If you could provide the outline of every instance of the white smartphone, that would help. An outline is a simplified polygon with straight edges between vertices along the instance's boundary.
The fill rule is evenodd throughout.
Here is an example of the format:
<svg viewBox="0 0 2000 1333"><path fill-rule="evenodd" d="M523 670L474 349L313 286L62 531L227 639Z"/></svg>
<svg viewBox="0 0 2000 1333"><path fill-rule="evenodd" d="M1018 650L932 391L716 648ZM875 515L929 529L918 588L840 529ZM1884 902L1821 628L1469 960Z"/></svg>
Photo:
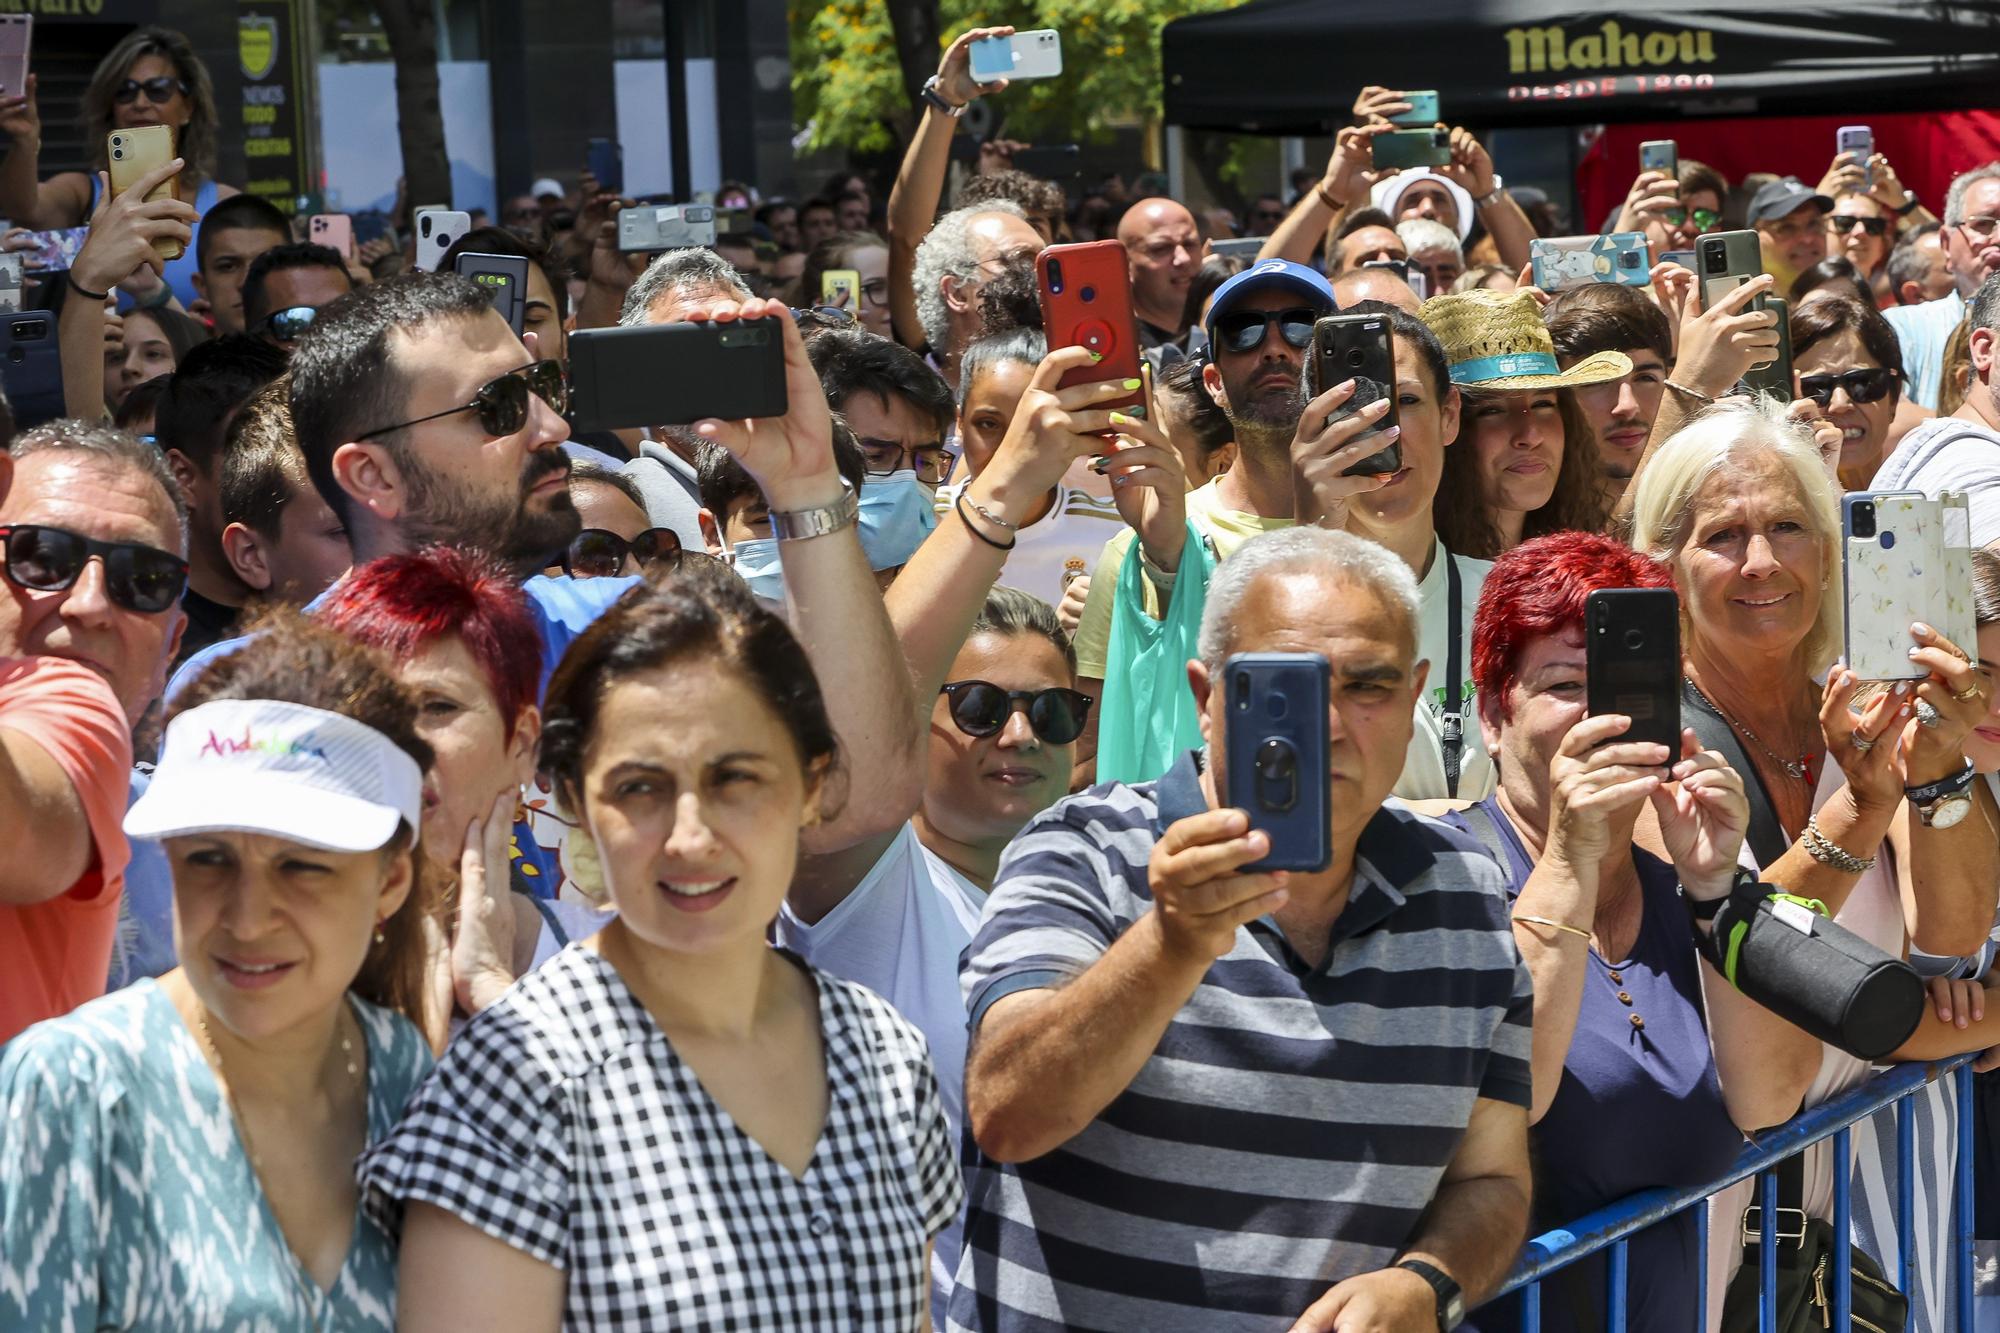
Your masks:
<svg viewBox="0 0 2000 1333"><path fill-rule="evenodd" d="M33 14L0 14L0 96L18 96L24 92L26 79L30 69Z"/></svg>
<svg viewBox="0 0 2000 1333"><path fill-rule="evenodd" d="M1976 639L1976 623L1972 595L1969 510L1966 495L1947 491L1932 499L1916 492L1848 492L1843 501L1843 576L1845 599L1845 664L1865 681L1919 679L1929 672L1909 659L1911 623L1922 620L1960 646Z"/></svg>
<svg viewBox="0 0 2000 1333"><path fill-rule="evenodd" d="M18 313L22 308L24 257L20 252L0 253L0 313Z"/></svg>
<svg viewBox="0 0 2000 1333"><path fill-rule="evenodd" d="M1062 53L1059 33L1051 28L1017 33L1010 37L987 38L972 43L969 49L970 72L977 82L987 83L999 80L1020 80L1058 77L1062 72Z"/></svg>
<svg viewBox="0 0 2000 1333"><path fill-rule="evenodd" d="M416 212L415 219L417 243L415 268L424 271L439 271L446 251L472 228L468 212L426 207Z"/></svg>
<svg viewBox="0 0 2000 1333"><path fill-rule="evenodd" d="M1872 127L1865 125L1851 125L1838 128L1836 138L1836 154L1852 152L1865 171L1864 190L1872 190L1874 185L1869 161L1875 151Z"/></svg>

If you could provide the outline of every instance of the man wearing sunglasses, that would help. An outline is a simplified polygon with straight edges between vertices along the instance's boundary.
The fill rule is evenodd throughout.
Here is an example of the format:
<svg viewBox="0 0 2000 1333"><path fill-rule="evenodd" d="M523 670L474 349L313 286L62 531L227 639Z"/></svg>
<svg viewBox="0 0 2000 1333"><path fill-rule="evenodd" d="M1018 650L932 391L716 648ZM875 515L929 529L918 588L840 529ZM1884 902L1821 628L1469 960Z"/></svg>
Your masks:
<svg viewBox="0 0 2000 1333"><path fill-rule="evenodd" d="M951 1324L1002 1330L1064 1322L1157 1330L1250 1327L1448 1329L1505 1275L1528 1222L1531 983L1510 931L1498 867L1461 835L1385 801L1401 771L1428 665L1418 657L1416 582L1402 559L1352 534L1305 528L1255 537L1216 570L1187 678L1201 710L1201 742L1155 782L1109 784L1065 799L1033 820L1009 848L960 971L969 1022L967 1220ZM1232 654L1318 653L1330 667L1325 770L1304 794L1329 802L1330 856L1321 870L1251 871L1274 845L1246 813L1243 777L1228 767L1240 693L1226 677Z"/></svg>
<svg viewBox="0 0 2000 1333"><path fill-rule="evenodd" d="M318 310L353 289L354 283L342 257L330 247L306 241L275 246L259 255L250 265L243 283L242 298L246 327L256 336L289 353L312 322Z"/></svg>
<svg viewBox="0 0 2000 1333"><path fill-rule="evenodd" d="M1951 416L1923 421L1904 435L1870 484L1876 490L1916 489L1934 497L1945 489L1965 493L1969 498L1972 546L1988 546L2000 541L2000 270L1989 274L1968 304L1967 317L1972 380L1961 407Z"/></svg>
<svg viewBox="0 0 2000 1333"><path fill-rule="evenodd" d="M156 450L106 426L59 420L22 433L0 459L0 673L0 895L0 1042L32 1022L59 1014L104 991L129 851L120 829L131 779L131 731L158 695L168 661L186 620L178 604L187 575L184 500Z"/></svg>
<svg viewBox="0 0 2000 1333"><path fill-rule="evenodd" d="M1754 195L1745 215L1745 224L1759 233L1764 270L1777 278L1777 291L1788 291L1798 275L1826 258L1828 234L1823 221L1834 205L1834 200L1806 185L1793 175L1765 183Z"/></svg>
<svg viewBox="0 0 2000 1333"><path fill-rule="evenodd" d="M1955 287L1940 297L1921 304L1898 306L1885 312L1901 343L1906 385L1910 398L1924 408L1937 408L1945 347L1967 312L1967 306L1988 276L2000 270L2000 160L1967 171L1953 180L1947 192L1940 235L1945 262Z"/></svg>

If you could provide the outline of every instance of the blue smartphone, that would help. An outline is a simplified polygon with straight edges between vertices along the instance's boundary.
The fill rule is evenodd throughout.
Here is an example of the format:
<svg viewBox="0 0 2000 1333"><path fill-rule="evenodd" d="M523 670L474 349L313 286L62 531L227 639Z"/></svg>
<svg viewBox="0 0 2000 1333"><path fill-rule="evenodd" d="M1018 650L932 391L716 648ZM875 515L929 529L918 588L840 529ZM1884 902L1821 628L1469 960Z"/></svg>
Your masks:
<svg viewBox="0 0 2000 1333"><path fill-rule="evenodd" d="M1437 123L1440 118L1438 93L1434 90L1406 90L1401 93L1401 99L1410 104L1411 110L1386 117L1391 124L1413 128L1429 127Z"/></svg>
<svg viewBox="0 0 2000 1333"><path fill-rule="evenodd" d="M1324 655L1306 653L1250 653L1227 658L1219 687L1226 692L1225 799L1230 806L1247 811L1251 828L1266 831L1272 847L1268 856L1241 868L1248 873L1277 870L1316 872L1331 865L1331 814L1328 719L1331 669Z"/></svg>
<svg viewBox="0 0 2000 1333"><path fill-rule="evenodd" d="M25 429L65 415L65 406L55 313L43 310L0 315L0 375L17 429Z"/></svg>
<svg viewBox="0 0 2000 1333"><path fill-rule="evenodd" d="M594 137L588 140L586 163L602 192L623 195L622 158L621 144L611 138Z"/></svg>

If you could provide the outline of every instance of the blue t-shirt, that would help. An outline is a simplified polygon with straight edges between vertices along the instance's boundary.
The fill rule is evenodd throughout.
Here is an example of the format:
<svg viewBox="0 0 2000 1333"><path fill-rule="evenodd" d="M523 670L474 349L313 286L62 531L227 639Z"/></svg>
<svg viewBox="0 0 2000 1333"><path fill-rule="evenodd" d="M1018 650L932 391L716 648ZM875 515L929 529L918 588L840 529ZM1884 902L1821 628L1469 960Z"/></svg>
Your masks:
<svg viewBox="0 0 2000 1333"><path fill-rule="evenodd" d="M1555 1099L1530 1134L1534 1168L1533 1234L1567 1223L1642 1188L1686 1186L1715 1178L1735 1161L1745 1142L1724 1105L1706 1028L1697 955L1672 866L1635 847L1632 851L1644 901L1640 930L1629 957L1613 965L1590 949L1580 1011ZM1627 1327L1635 1333L1684 1333L1692 1327L1705 1256L1698 1246L1695 1214L1689 1210L1634 1236L1629 1246ZM1550 1333L1602 1327L1606 1283L1602 1252L1543 1282L1541 1327ZM1499 832L1510 901L1518 896L1534 867L1495 797L1480 804ZM1521 1326L1519 1301L1508 1296L1469 1315L1464 1328L1509 1333ZM1478 830L1463 814L1445 820L1472 833Z"/></svg>

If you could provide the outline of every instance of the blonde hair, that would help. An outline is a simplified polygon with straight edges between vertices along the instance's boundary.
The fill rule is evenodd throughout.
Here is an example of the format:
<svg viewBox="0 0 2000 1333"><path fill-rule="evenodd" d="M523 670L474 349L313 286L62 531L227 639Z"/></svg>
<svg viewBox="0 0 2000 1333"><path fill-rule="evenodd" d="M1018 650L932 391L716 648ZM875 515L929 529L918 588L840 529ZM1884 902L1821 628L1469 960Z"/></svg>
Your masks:
<svg viewBox="0 0 2000 1333"><path fill-rule="evenodd" d="M1661 445L1634 481L1632 546L1641 552L1675 569L1692 532L1695 499L1711 479L1740 477L1761 460L1781 463L1801 498L1822 554L1824 578L1817 618L1799 648L1807 673L1817 673L1835 661L1843 642L1842 600L1830 579L1840 557L1837 491L1809 429L1786 419L1784 404L1760 398L1751 402L1725 402L1706 409Z"/></svg>

